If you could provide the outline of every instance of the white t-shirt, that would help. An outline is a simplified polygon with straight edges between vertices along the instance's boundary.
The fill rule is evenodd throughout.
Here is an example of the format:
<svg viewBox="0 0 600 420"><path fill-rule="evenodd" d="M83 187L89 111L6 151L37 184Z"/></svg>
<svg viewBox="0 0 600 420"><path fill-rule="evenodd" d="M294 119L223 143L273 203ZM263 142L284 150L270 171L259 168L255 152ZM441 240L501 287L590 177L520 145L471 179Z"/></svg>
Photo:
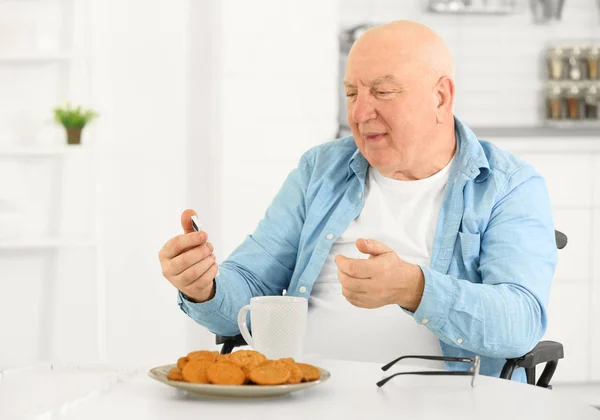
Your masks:
<svg viewBox="0 0 600 420"><path fill-rule="evenodd" d="M359 252L355 245L357 238L372 238L389 246L404 260L414 264L429 265L435 231L444 191L448 180L451 163L428 179L404 181L384 177L376 168L369 166L365 188L365 205L359 216L350 223L346 230L334 243L309 298L309 312L304 354L332 358L386 363L402 355L441 355L439 341L425 326L418 323L397 305L389 305L375 309L364 309L353 306L343 296L337 274L337 266L333 260L336 255L341 254L349 258L369 258ZM443 362L429 362L410 359L405 363L433 367L443 367Z"/></svg>

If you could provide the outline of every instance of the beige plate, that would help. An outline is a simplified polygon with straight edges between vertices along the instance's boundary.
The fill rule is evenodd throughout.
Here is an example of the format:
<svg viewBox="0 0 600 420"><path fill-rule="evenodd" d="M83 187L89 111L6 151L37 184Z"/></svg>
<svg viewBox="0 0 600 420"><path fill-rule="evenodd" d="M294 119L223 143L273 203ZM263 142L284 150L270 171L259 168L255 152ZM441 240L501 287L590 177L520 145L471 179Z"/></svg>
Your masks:
<svg viewBox="0 0 600 420"><path fill-rule="evenodd" d="M281 396L297 391L305 389L321 384L329 379L331 375L327 370L320 368L321 376L319 380L311 382L305 382L297 384L268 386L250 385L239 385L241 386L229 385L199 384L190 383L179 381L172 381L167 379L167 373L177 364L168 364L170 365L159 366L152 369L148 372L149 376L154 379L165 384L184 390L193 395L197 396L217 398L261 398Z"/></svg>

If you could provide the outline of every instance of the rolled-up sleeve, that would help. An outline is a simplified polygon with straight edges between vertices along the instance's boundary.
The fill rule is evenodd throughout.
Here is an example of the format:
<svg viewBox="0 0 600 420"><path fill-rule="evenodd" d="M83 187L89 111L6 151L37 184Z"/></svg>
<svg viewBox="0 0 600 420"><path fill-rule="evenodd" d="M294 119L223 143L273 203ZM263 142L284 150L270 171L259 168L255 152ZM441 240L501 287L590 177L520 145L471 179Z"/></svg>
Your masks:
<svg viewBox="0 0 600 420"><path fill-rule="evenodd" d="M421 265L425 280L424 292L420 304L413 315L417 322L424 324L443 341L453 346L460 347L480 355L497 358L509 358L522 356L534 347L545 333L547 325L547 307L551 284L557 261L557 253L550 201L544 179L530 167L524 167L510 176L505 193L495 205L486 228L482 234L479 264L479 273L483 282L476 283L437 272Z"/></svg>

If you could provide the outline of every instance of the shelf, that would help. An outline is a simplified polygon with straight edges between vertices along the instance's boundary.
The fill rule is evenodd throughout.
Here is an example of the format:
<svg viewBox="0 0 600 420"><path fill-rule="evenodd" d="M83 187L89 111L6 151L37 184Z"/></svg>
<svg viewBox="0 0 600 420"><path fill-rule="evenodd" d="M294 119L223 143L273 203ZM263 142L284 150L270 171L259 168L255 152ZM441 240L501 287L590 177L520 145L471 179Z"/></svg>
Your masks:
<svg viewBox="0 0 600 420"><path fill-rule="evenodd" d="M503 6L490 6L486 7L478 6L466 6L461 3L433 3L428 6L428 12L432 13L445 14L481 15L513 15L518 13L517 7L511 5Z"/></svg>
<svg viewBox="0 0 600 420"><path fill-rule="evenodd" d="M585 126L579 123L574 123L570 125L566 124L560 128L549 125L533 127L531 126L524 126L520 127L516 126L483 126L479 127L475 126L470 127L481 140L487 137L503 137L526 138L535 138L547 140L549 138L573 138L578 137L583 139L588 138L593 141L600 142L600 134L597 126Z"/></svg>
<svg viewBox="0 0 600 420"><path fill-rule="evenodd" d="M18 54L14 54L0 53L0 64L39 63L49 63L53 62L66 61L72 59L73 55L69 53L38 53Z"/></svg>
<svg viewBox="0 0 600 420"><path fill-rule="evenodd" d="M67 237L63 238L28 238L0 239L0 250L38 250L64 248L91 248L96 246L96 242L90 239L82 238L71 238Z"/></svg>
<svg viewBox="0 0 600 420"><path fill-rule="evenodd" d="M9 157L14 158L41 158L60 157L69 153L77 153L89 149L89 146L77 145L62 145L64 146L44 147L6 147L0 146L0 159Z"/></svg>

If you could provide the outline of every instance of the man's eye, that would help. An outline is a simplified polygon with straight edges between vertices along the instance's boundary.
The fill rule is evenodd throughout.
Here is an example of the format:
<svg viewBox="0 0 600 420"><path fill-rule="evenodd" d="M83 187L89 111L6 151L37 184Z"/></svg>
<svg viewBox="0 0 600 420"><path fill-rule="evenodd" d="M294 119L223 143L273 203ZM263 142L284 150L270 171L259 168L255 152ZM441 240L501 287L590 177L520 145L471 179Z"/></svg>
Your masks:
<svg viewBox="0 0 600 420"><path fill-rule="evenodd" d="M379 95L384 95L389 94L392 92L382 91L377 91L376 93Z"/></svg>
<svg viewBox="0 0 600 420"><path fill-rule="evenodd" d="M352 92L347 92L346 95L346 97L352 97L356 96L356 93Z"/></svg>

